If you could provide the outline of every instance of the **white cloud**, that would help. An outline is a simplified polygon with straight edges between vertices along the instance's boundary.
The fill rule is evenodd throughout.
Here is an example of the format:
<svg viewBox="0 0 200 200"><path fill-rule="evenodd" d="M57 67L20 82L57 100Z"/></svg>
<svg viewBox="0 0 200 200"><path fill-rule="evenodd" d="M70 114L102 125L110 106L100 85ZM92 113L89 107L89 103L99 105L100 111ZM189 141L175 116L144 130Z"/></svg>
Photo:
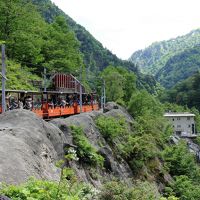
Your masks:
<svg viewBox="0 0 200 200"><path fill-rule="evenodd" d="M200 11L199 13L200 4L200 0L100 0L51 0L77 22L83 26L98 40L107 48L121 58L126 59L136 50L146 47L155 41L166 40L179 35L182 35L192 30L200 27Z"/></svg>

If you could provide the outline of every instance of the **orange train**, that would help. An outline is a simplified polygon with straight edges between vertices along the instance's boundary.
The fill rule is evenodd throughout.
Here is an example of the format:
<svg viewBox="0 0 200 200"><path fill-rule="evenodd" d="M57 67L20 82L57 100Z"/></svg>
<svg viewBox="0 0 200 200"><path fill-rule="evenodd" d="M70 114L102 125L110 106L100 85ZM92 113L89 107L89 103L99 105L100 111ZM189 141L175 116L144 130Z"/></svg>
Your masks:
<svg viewBox="0 0 200 200"><path fill-rule="evenodd" d="M37 115L42 118L46 119L58 117L72 115L81 113L80 98L80 92L82 95L82 112L88 112L99 109L99 106L97 96L93 93L86 93L84 86L72 75L58 73L54 75L51 88L48 88L47 91L39 91L41 92L36 91L14 90L6 90L6 110L19 109L27 109L33 111ZM0 113L2 113L2 108L0 104Z"/></svg>
<svg viewBox="0 0 200 200"><path fill-rule="evenodd" d="M33 111L37 115L42 118L47 119L57 117L79 114L81 110L79 103L78 95L74 94L70 95L73 96L73 100L71 102L67 102L63 104L61 103L52 103L52 99L51 102L49 97L55 96L57 97L58 101L62 101L61 98L64 99L64 97L69 94L62 92L58 92L54 91L48 92L42 93L44 92L26 91L10 90L6 90L6 93L9 94L9 100L7 96L6 102L7 106L7 110L19 109L21 108ZM82 108L82 112L88 112L99 109L99 106L97 101L93 95L88 94L86 95L91 97L91 98L90 102L87 102L83 101ZM18 106L20 105L22 96L23 96L24 100L23 107ZM0 104L0 113L2 113L2 108ZM85 95L84 93L83 96ZM40 96L39 98L37 97Z"/></svg>

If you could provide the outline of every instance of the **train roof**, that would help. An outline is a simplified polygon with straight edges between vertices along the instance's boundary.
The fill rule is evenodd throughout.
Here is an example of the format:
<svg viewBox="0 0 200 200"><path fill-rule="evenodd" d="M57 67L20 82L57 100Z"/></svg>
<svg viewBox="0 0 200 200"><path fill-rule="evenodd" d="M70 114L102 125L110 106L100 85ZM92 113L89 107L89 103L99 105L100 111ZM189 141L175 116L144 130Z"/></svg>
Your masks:
<svg viewBox="0 0 200 200"><path fill-rule="evenodd" d="M8 93L23 93L28 94L26 93L31 94L43 94L41 93L46 94L79 94L79 92L69 91L70 90L66 91L68 90L61 91L57 91L49 90L49 91L47 90L46 92L42 91L38 91L24 90L14 90L6 89L5 92ZM1 90L0 90L1 93L3 91ZM81 93L84 94L88 94L86 93Z"/></svg>

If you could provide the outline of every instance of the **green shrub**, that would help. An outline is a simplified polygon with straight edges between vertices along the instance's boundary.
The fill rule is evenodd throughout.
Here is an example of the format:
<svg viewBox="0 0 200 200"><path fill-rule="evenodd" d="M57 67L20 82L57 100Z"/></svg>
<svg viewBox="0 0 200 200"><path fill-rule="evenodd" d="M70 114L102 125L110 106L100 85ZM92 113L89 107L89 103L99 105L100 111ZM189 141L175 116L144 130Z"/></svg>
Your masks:
<svg viewBox="0 0 200 200"><path fill-rule="evenodd" d="M174 176L185 175L194 180L199 181L200 179L200 169L196 162L194 155L189 152L187 147L186 142L182 141L177 145L169 146L161 153L165 162L165 167L168 168L169 171L172 176Z"/></svg>
<svg viewBox="0 0 200 200"><path fill-rule="evenodd" d="M136 199L141 200L158 200L160 199L160 195L159 192L158 192L155 184L147 182L142 182L140 181L136 182L136 184L131 187L126 185L126 184L119 181L113 181L106 183L103 187L100 193L99 198L101 200L132 200Z"/></svg>
<svg viewBox="0 0 200 200"><path fill-rule="evenodd" d="M97 118L96 123L97 126L103 136L108 142L112 142L112 140L119 136L124 135L122 134L127 134L127 125L125 119L121 117L118 119L115 118L110 116L101 116Z"/></svg>
<svg viewBox="0 0 200 200"><path fill-rule="evenodd" d="M170 195L175 194L181 200L199 200L200 198L200 185L193 182L189 177L182 175L181 176L177 176L175 177L175 181L170 184L170 188L168 187L165 192L169 194ZM169 192L170 190L170 193L167 192ZM170 189L171 187L171 190Z"/></svg>
<svg viewBox="0 0 200 200"><path fill-rule="evenodd" d="M88 194L92 194L94 189L90 186L81 183L75 182L76 183L71 183L67 181L63 182L62 187L59 187L60 191L58 195L58 183L56 182L51 181L37 180L33 178L30 178L27 183L18 186L10 185L3 185L0 189L0 193L9 197L13 200L64 200L68 199L73 200L83 200ZM89 189L85 190L86 186Z"/></svg>
<svg viewBox="0 0 200 200"><path fill-rule="evenodd" d="M90 143L86 137L84 133L82 128L80 127L71 126L71 129L73 137L73 141L74 143L77 147L77 155L80 160L81 161L90 164L90 165L103 167L104 159L101 155L97 153L97 151Z"/></svg>

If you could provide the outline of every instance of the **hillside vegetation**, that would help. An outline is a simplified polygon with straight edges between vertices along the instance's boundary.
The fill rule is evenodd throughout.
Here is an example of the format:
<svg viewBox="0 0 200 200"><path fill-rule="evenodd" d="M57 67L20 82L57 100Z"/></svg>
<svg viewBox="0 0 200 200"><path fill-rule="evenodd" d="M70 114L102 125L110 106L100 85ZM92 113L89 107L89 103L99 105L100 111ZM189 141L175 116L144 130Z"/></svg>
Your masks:
<svg viewBox="0 0 200 200"><path fill-rule="evenodd" d="M172 88L168 90L165 90L160 96L161 101L169 102L171 103L175 103L183 106L187 106L190 108L194 107L200 110L200 95L199 97L200 91L200 84L199 86L200 80L200 73L198 72L184 81L183 81L180 83L179 83Z"/></svg>
<svg viewBox="0 0 200 200"><path fill-rule="evenodd" d="M105 48L90 34L84 28L77 24L48 0L18 0L12 1L0 0L0 42L6 44L8 79L7 86L12 89L34 89L29 80L40 80L44 66L52 73L56 71L70 73L77 76L82 65L84 82L92 87L96 87L97 92L101 93L102 78L106 81L106 100L119 103L108 103L103 111L96 111L68 117L54 119L49 122L40 119L33 113L24 109L17 109L0 115L1 132L0 137L0 160L6 162L0 162L0 182L15 183L24 183L17 185L9 185L2 183L0 187L0 195L5 195L15 200L110 200L131 200L135 199L148 200L200 200L200 167L194 154L190 153L186 143L183 139L176 145L171 142L170 137L173 132L172 125L163 117L163 113L167 110L196 112L197 131L200 131L200 119L198 99L199 81L199 74L178 88L180 92L186 88L189 96L196 95L195 102L191 102L188 95L182 106L168 103L162 104L154 94L157 88L156 82L151 75L142 75L134 64L119 59ZM178 38L179 42L173 48L172 41L162 46L157 45L155 62L163 56L167 57L173 49L178 51L187 46L184 42L187 38L185 36ZM188 34L188 42L192 46L198 38L199 31ZM176 98L169 95L160 97L163 101L167 98ZM191 110L184 105L197 106ZM36 176L26 181L30 175ZM88 78L93 75L96 78ZM166 100L173 103L174 101Z"/></svg>
<svg viewBox="0 0 200 200"><path fill-rule="evenodd" d="M13 143L23 140L20 150L29 147L33 151L27 151L28 154L34 154L33 158L39 160L46 168L48 163L55 169L55 166L49 158L54 158L62 155L61 150L65 152L64 157L56 165L61 168L60 181L37 180L33 178L26 182L20 185L10 185L2 184L0 190L0 194L6 195L14 200L43 199L55 200L59 199L90 200L125 200L132 200L138 198L144 200L195 200L200 198L199 184L200 176L200 168L196 161L195 156L188 151L187 144L182 140L177 146L169 143L172 128L168 122L163 116L164 109L169 109L171 105L163 105L146 91L135 91L130 99L128 109L130 116L125 109L115 104L108 104L107 113L97 112L73 116L65 119L55 119L49 124L37 118L34 114L24 110L19 116L21 110L7 114L1 118L1 127L8 126L6 121L10 120L10 127L14 123L18 122L14 129L8 134L12 139ZM43 139L51 150L41 158ZM67 146L62 150L60 145L65 141L75 145ZM24 118L35 125L34 129L30 129L30 126ZM6 164L3 166L8 168L12 171L14 167ZM30 136L34 138L33 143L26 139ZM37 173L41 167L36 168L34 164L32 167ZM47 176L51 176L42 168L43 172ZM29 164L35 161L29 157ZM10 151L15 147L8 145ZM16 172L8 176L15 177ZM23 130L23 134L17 135L21 130ZM20 123L24 125L24 129L21 128ZM21 174L24 169L19 168ZM4 137L5 134L1 134L2 140ZM60 171L53 170L54 174ZM82 181L84 176L87 181ZM8 157L16 155L14 153ZM36 152L34 148L39 149ZM5 179L6 173L3 173ZM3 133L7 131L6 128Z"/></svg>
<svg viewBox="0 0 200 200"><path fill-rule="evenodd" d="M80 46L80 51L82 54L85 67L86 75L85 75L89 82L93 84L95 83L94 77L99 76L99 73L108 66L111 65L115 67L119 66L129 70L135 73L137 77L137 88L147 89L150 93L155 93L157 85L155 80L152 76L148 76L141 74L136 65L132 62L119 59L119 58L110 51L108 49L104 48L102 44L98 41L82 26L78 24L71 18L65 13L56 6L57 5L52 4L50 0L31 0L36 5L38 10L46 21L50 23L54 20L56 16L62 16L66 19L69 29L74 32L76 37L79 42Z"/></svg>
<svg viewBox="0 0 200 200"><path fill-rule="evenodd" d="M49 73L60 72L71 73L76 76L80 74L80 66L83 66L83 76L84 82L92 88L96 87L97 81L95 79L100 73L104 69L109 65L111 65L115 67L120 66L135 73L137 77L137 86L141 88L145 88L151 92L155 92L156 82L152 76L147 77L141 74L133 63L121 60L118 58L107 49L103 48L102 44L95 39L84 27L80 26L48 0L32 0L20 0L12 1L0 0L0 10L1 14L0 19L0 41L6 44L6 54L8 59L12 62L20 65L22 70L27 67L31 73L36 74L41 78L44 67L46 67Z"/></svg>
<svg viewBox="0 0 200 200"><path fill-rule="evenodd" d="M187 78L199 70L199 54L200 34L200 30L198 29L193 31L186 35L169 40L165 41L159 42L154 43L145 49L136 52L130 57L130 61L136 63L143 72L150 74L155 75L157 81L161 83L165 87L169 88L173 86L178 82Z"/></svg>
<svg viewBox="0 0 200 200"><path fill-rule="evenodd" d="M179 82L186 79L200 70L200 46L196 46L196 47L191 48L184 51L170 58L165 65L165 66L158 71L155 77L156 77L157 81L167 88L170 88L177 84Z"/></svg>

